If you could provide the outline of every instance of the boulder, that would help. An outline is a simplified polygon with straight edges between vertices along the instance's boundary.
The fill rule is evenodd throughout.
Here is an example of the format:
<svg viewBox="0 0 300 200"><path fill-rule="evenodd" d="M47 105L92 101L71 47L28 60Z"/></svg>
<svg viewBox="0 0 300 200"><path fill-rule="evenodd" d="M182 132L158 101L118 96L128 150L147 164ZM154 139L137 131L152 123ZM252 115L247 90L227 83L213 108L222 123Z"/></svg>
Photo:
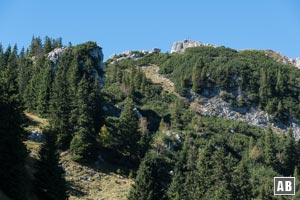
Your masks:
<svg viewBox="0 0 300 200"><path fill-rule="evenodd" d="M56 64L58 62L59 56L68 48L64 47L60 47L62 48L56 48L50 52L49 52L47 57L54 63Z"/></svg>
<svg viewBox="0 0 300 200"><path fill-rule="evenodd" d="M188 40L184 40L182 41L178 41L173 43L173 45L171 49L171 53L180 52L184 52L185 50L185 49L193 47L206 46L216 47L215 45L203 43L198 41Z"/></svg>

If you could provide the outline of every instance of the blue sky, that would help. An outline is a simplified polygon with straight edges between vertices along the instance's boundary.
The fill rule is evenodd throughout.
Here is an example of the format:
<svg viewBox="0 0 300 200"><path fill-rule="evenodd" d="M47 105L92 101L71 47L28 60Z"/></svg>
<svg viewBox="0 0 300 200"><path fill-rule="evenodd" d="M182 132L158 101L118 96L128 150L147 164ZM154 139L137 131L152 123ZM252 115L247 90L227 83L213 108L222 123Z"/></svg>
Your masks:
<svg viewBox="0 0 300 200"><path fill-rule="evenodd" d="M281 52L290 57L300 57L300 0L253 0L249 1L233 0L205 0L186 0L182 1L160 0L143 1L139 0L87 0L83 1L77 0L0 0L0 41L5 48L9 44L17 43L20 49L23 45L27 48L33 35L38 36L62 37L65 44L70 41L75 44L91 40L102 46L106 59L113 53L118 53L128 50L149 50L155 47L160 48L164 51L169 51L173 42L179 40L190 39L238 49L271 49Z"/></svg>

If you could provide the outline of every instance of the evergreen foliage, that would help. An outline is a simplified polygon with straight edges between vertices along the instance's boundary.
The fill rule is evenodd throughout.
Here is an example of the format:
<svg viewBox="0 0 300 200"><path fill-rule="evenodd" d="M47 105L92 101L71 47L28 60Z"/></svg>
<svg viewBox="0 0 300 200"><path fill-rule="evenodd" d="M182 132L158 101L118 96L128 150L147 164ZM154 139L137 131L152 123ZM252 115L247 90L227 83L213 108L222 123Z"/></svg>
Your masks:
<svg viewBox="0 0 300 200"><path fill-rule="evenodd" d="M147 200L153 200L160 199L162 200L167 199L166 193L167 185L169 177L168 172L168 166L169 168L168 162L165 158L160 155L158 155L154 152L150 152L146 154L146 155L140 165L134 185L130 191L127 200L138 200L142 199Z"/></svg>
<svg viewBox="0 0 300 200"><path fill-rule="evenodd" d="M289 65L284 65L276 62L260 51L237 51L223 47L205 47L189 48L183 53L153 53L136 60L126 59L116 62L106 61L105 87L102 87L100 78L104 73L101 65L102 55L96 56L97 43L89 42L75 46L69 45L59 57L57 62L50 61L47 57L49 52L62 46L62 39L33 37L29 50L22 49L19 54L17 46L9 46L4 50L0 47L0 190L13 199L27 199L28 188L22 186L29 182L25 168L26 151L22 141L25 135L22 126L22 112L26 110L48 118L50 123L51 133L46 133L46 141L42 146L34 177L35 194L41 199L67 199L67 194L64 173L59 165L59 159L57 148L69 151L74 161L88 163L100 152L107 163L111 161L127 167L131 170L138 169L134 184L128 195L128 199L168 199L173 200L196 199L273 199L273 176L299 176L300 164L299 154L300 142L296 141L292 132L276 134L270 127L266 130L240 122L200 115L189 109L188 98L196 93L204 96L213 91L222 91L222 96L226 101L230 99L233 106L244 107L258 107L272 115L273 120L285 123L300 117L299 96L299 70ZM175 82L175 91L186 98L178 97L163 90L162 85L153 83L145 75L141 66L155 64L160 67L160 72Z"/></svg>
<svg viewBox="0 0 300 200"><path fill-rule="evenodd" d="M63 200L68 199L67 190L67 184L64 178L64 172L63 168L59 165L59 156L56 145L56 139L54 133L49 131L44 132L45 138L45 142L42 146L39 152L39 159L35 165L35 169L34 178L35 176L34 184L34 188L35 192L39 199L52 200Z"/></svg>
<svg viewBox="0 0 300 200"><path fill-rule="evenodd" d="M17 81L17 49L15 45L13 52L10 45L5 52L0 51L0 64L1 62L0 71L0 189L8 196L17 200L27 198L28 193L28 189L25 185L28 180L28 176L25 169L25 158L27 154L23 141L24 137L24 131L22 127L22 109L19 97L19 91Z"/></svg>

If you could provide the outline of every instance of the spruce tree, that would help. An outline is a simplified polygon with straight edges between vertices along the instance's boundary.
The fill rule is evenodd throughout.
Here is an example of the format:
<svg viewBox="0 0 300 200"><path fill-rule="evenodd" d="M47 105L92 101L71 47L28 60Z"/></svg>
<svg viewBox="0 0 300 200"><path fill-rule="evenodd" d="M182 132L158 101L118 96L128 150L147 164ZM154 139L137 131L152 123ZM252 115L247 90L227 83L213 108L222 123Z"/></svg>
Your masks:
<svg viewBox="0 0 300 200"><path fill-rule="evenodd" d="M26 57L24 48L23 47L20 53L18 65L19 65L18 70L18 86L20 98L21 98L24 104L27 104L26 101L25 97L28 90L28 84L30 80L31 74L31 63Z"/></svg>
<svg viewBox="0 0 300 200"><path fill-rule="evenodd" d="M167 188L167 184L170 180L168 172L169 172L169 164L162 155L157 154L154 152L148 152L145 156L139 167L136 178L135 177L135 182L132 187L127 198L129 200L167 200L166 192Z"/></svg>
<svg viewBox="0 0 300 200"><path fill-rule="evenodd" d="M50 39L47 35L45 38L44 49L44 53L46 54L52 51L53 50L52 46L52 42L51 37Z"/></svg>
<svg viewBox="0 0 300 200"><path fill-rule="evenodd" d="M52 200L63 200L68 199L67 190L67 184L64 177L64 172L63 168L59 165L59 156L56 145L56 139L54 133L47 130L44 134L45 138L45 141L41 148L39 152L39 160L35 163L34 184L34 188L35 192L39 199Z"/></svg>
<svg viewBox="0 0 300 200"><path fill-rule="evenodd" d="M43 51L43 45L42 41L40 37L34 37L33 35L29 50L29 56L31 57L35 56L33 57L40 57L42 56L44 52Z"/></svg>
<svg viewBox="0 0 300 200"><path fill-rule="evenodd" d="M183 187L183 186L185 182L185 178L187 170L187 163L188 145L189 139L188 137L184 144L182 149L179 154L178 159L175 165L174 172L174 174L172 178L172 181L168 190L168 195L169 199L176 200L187 199L187 195L185 193L185 187Z"/></svg>
<svg viewBox="0 0 300 200"><path fill-rule="evenodd" d="M193 86L192 88L193 92L198 93L200 93L202 91L203 87L203 84L202 86L205 77L203 77L202 72L203 69L204 71L204 66L202 65L204 65L202 60L199 61L199 62L194 65L192 72L192 82Z"/></svg>
<svg viewBox="0 0 300 200"><path fill-rule="evenodd" d="M271 86L269 74L267 73L266 69L262 68L260 71L260 82L259 90L260 106L264 108L264 107L268 102L269 98L271 95Z"/></svg>
<svg viewBox="0 0 300 200"><path fill-rule="evenodd" d="M284 150L284 162L283 167L284 169L283 174L287 176L291 176L293 174L295 167L296 165L297 167L297 160L299 159L297 156L296 142L294 137L293 135L293 131L290 129L288 132L287 141Z"/></svg>
<svg viewBox="0 0 300 200"><path fill-rule="evenodd" d="M247 164L246 162L242 160L236 168L234 172L233 173L233 183L234 191L233 196L234 196L236 200L248 200L252 199L253 196L252 191L252 186L250 181L251 175L248 169Z"/></svg>
<svg viewBox="0 0 300 200"><path fill-rule="evenodd" d="M121 115L120 117L119 128L121 131L121 135L118 135L119 147L121 152L126 155L129 156L133 156L133 157L137 156L138 150L138 142L140 139L141 135L139 131L139 123L138 119L137 114L134 110L134 106L133 101L132 99L128 97L125 101L125 105Z"/></svg>
<svg viewBox="0 0 300 200"><path fill-rule="evenodd" d="M69 144L72 138L71 136L73 128L69 123L69 118L71 110L70 106L69 85L67 81L67 72L70 62L71 54L68 52L62 56L61 55L60 61L56 67L55 77L53 83L51 99L50 104L50 124L57 134L58 148L65 149L69 147Z"/></svg>
<svg viewBox="0 0 300 200"><path fill-rule="evenodd" d="M41 77L39 87L37 98L37 110L39 114L43 115L48 114L49 110L49 106L51 89L53 80L52 65L50 61L48 60L46 60L42 70L40 74Z"/></svg>
<svg viewBox="0 0 300 200"><path fill-rule="evenodd" d="M95 133L93 117L93 112L92 108L89 104L89 96L88 81L86 76L84 75L81 80L78 87L78 97L77 95L78 103L78 114L79 112L78 121L78 128L76 128L74 136L71 142L70 149L74 161L82 162L87 161L91 158L93 152L95 139L96 138Z"/></svg>
<svg viewBox="0 0 300 200"><path fill-rule="evenodd" d="M185 180L183 184L185 194L187 199L195 199L199 198L202 193L200 193L199 187L201 183L197 169L197 162L195 162L197 159L197 153L198 149L196 148L194 144L190 144L191 146L189 149L187 156L186 170L185 175Z"/></svg>
<svg viewBox="0 0 300 200"><path fill-rule="evenodd" d="M295 196L293 196L293 198L291 199L296 200L300 199L300 177L299 172L297 167L295 167L294 170L293 175L295 178Z"/></svg>
<svg viewBox="0 0 300 200"><path fill-rule="evenodd" d="M269 126L268 129L265 133L264 140L264 160L266 164L270 166L275 167L276 160L276 156L275 139L274 134L271 128Z"/></svg>
<svg viewBox="0 0 300 200"><path fill-rule="evenodd" d="M20 102L18 96L18 91L16 82L15 71L17 69L10 68L14 65L12 63L8 63L8 66L5 71L0 71L0 141L0 190L13 199L19 200L27 199L26 189L27 191L26 182L28 178L25 169L25 157L27 156L26 149L23 143L24 135L24 131L22 128L22 111Z"/></svg>

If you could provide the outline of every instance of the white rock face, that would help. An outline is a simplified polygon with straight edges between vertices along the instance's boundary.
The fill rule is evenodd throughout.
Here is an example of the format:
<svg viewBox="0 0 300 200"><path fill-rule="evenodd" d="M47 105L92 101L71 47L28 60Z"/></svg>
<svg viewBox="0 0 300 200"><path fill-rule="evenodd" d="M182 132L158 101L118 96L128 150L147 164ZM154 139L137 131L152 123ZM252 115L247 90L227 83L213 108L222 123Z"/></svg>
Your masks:
<svg viewBox="0 0 300 200"><path fill-rule="evenodd" d="M58 62L59 56L68 48L64 47L60 47L62 48L57 48L50 52L49 52L47 57L56 64Z"/></svg>
<svg viewBox="0 0 300 200"><path fill-rule="evenodd" d="M290 60L291 64L295 65L299 70L300 68L300 58L293 58L295 59L290 58Z"/></svg>
<svg viewBox="0 0 300 200"><path fill-rule="evenodd" d="M94 74L96 78L97 76L99 80L99 83L100 87L103 87L105 82L105 76L104 78L103 73L100 76L98 73L96 69L97 68L101 70L103 72L104 70L104 65L103 60L104 56L102 50L102 48L97 46L98 47L93 48L89 53L91 57L92 56L97 62L97 66L95 66Z"/></svg>
<svg viewBox="0 0 300 200"><path fill-rule="evenodd" d="M89 51L90 56L94 58L97 62L97 66L93 66L95 67L94 74L94 76L98 78L99 80L100 87L103 87L105 80L104 76L102 75L103 74L99 75L97 70L99 69L102 71L104 71L104 65L103 60L104 56L103 55L102 48L97 46L98 47L96 47ZM50 52L49 52L47 56L49 60L50 60L56 65L58 62L60 56L64 51L68 49L68 47L60 47L62 48L57 48Z"/></svg>
<svg viewBox="0 0 300 200"><path fill-rule="evenodd" d="M103 54L102 49L103 48L97 47L93 49L90 53L91 56L97 59L98 59L98 67L102 70L104 70L104 66L103 59L104 55Z"/></svg>
<svg viewBox="0 0 300 200"><path fill-rule="evenodd" d="M204 46L208 46L217 47L217 46L209 44L206 44L198 41L188 40L183 40L185 41L180 41L174 42L172 47L171 49L171 53L178 52L184 52L186 48L195 47Z"/></svg>
<svg viewBox="0 0 300 200"><path fill-rule="evenodd" d="M143 50L137 51L126 51L120 54L114 54L110 56L110 59L112 59L117 62L122 61L122 60L130 58L130 59L135 60L136 60L143 57L143 56L154 53L160 53L161 51L162 50L158 48L154 48L150 51Z"/></svg>
<svg viewBox="0 0 300 200"><path fill-rule="evenodd" d="M217 116L217 117L229 119L237 121L242 121L252 125L257 126L263 129L267 129L268 126L271 126L277 132L287 132L290 127L294 133L294 137L298 140L300 139L300 120L293 119L289 120L289 122L284 124L280 122L272 122L270 119L272 116L266 113L266 112L255 107L245 108L247 107L237 108L233 108L218 95L214 97L208 98L210 97L205 97L201 95L193 93L193 98L197 99L197 103L195 109L199 113L206 116Z"/></svg>
<svg viewBox="0 0 300 200"><path fill-rule="evenodd" d="M290 58L284 55L279 52L278 52L271 50L265 50L265 55L266 55L273 58L275 61L285 64L291 64L298 68L299 70L300 68L300 58Z"/></svg>

